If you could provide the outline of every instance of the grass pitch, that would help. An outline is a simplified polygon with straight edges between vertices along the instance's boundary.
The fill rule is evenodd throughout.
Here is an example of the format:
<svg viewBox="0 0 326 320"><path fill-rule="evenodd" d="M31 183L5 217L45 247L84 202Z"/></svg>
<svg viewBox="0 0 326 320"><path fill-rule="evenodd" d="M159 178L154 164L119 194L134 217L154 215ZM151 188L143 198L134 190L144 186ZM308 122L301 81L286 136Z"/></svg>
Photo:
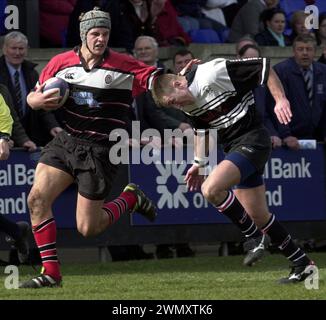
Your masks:
<svg viewBox="0 0 326 320"><path fill-rule="evenodd" d="M281 255L270 255L254 267L250 268L242 266L242 256L181 258L176 259L141 261L97 263L91 264L68 264L61 266L64 279L62 288L27 289L11 290L6 289L4 285L5 280L4 267L0 267L0 300L15 300L44 299L55 300L59 299L86 300L180 300L232 300L271 299L275 300L302 299L315 300L326 299L326 287L324 281L326 274L326 254L322 253L310 254L319 267L319 289L306 289L303 283L292 285L277 285L277 279L287 275L289 271L287 261ZM30 266L20 267L20 280L25 280L36 274Z"/></svg>

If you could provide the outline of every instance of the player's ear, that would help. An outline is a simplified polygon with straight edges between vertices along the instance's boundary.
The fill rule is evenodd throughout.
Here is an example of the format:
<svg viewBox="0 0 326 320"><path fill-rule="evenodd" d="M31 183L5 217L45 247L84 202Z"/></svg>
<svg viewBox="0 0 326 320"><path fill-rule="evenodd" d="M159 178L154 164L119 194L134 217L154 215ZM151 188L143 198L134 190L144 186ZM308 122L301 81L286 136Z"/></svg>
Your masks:
<svg viewBox="0 0 326 320"><path fill-rule="evenodd" d="M172 83L173 88L180 88L182 86L182 82L179 80L174 80Z"/></svg>
<svg viewBox="0 0 326 320"><path fill-rule="evenodd" d="M174 98L169 96L165 96L164 99L164 106L168 107L172 105L174 101Z"/></svg>

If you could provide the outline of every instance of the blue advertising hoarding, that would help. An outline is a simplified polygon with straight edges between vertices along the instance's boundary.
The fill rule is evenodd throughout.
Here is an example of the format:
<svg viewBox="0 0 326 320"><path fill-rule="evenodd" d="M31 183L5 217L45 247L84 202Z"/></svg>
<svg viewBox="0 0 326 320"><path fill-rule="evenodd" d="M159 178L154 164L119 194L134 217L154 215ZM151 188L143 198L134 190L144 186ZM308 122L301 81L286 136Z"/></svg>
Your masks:
<svg viewBox="0 0 326 320"><path fill-rule="evenodd" d="M15 221L23 220L30 221L27 204L27 197L33 183L36 164L40 154L39 151L31 153L15 150L10 153L10 158L6 161L0 161L0 214L8 215L9 218ZM75 219L76 197L77 195L75 185L67 189L56 201L53 207L53 211L56 219L57 226L61 228L75 228L76 224Z"/></svg>
<svg viewBox="0 0 326 320"><path fill-rule="evenodd" d="M303 221L326 220L325 185L325 166L323 145L319 145L316 150L305 150L293 151L281 148L273 151L270 159L265 168L266 196L270 211L277 215L279 220L288 221ZM130 165L130 180L140 185L143 189L156 204L158 209L158 217L155 223L159 225L180 224L195 224L226 223L230 222L204 199L200 192L188 192L184 180L184 176L190 165L186 163L159 163L148 165ZM134 214L132 221L132 225L148 225L144 218ZM217 160L222 159L222 154L218 151ZM163 151L161 157L163 158Z"/></svg>
<svg viewBox="0 0 326 320"><path fill-rule="evenodd" d="M266 196L270 209L282 221L307 221L326 220L325 185L325 163L323 146L319 145L316 150L305 150L293 151L282 149L274 150L265 170ZM205 200L200 192L188 192L184 180L184 176L190 165L181 161L181 163L130 164L130 180L140 185L143 190L152 198L158 209L158 218L154 225L194 224L225 223L230 222ZM27 197L33 181L36 163L39 153L30 153L23 151L12 151L8 161L0 161L0 214L4 214L16 221L21 220L29 220L27 204ZM75 228L76 186L71 186L56 200L53 210L59 228ZM147 221L140 215L132 215L132 225L148 225ZM222 154L217 154L216 161L222 159Z"/></svg>

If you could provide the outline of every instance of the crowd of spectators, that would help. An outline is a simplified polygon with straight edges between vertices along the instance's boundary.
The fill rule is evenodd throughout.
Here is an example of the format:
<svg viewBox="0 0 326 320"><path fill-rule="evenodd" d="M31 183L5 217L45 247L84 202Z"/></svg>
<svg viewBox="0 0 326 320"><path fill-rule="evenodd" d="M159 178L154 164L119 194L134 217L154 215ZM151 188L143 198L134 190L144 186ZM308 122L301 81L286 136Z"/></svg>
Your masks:
<svg viewBox="0 0 326 320"><path fill-rule="evenodd" d="M57 1L39 0L40 22L40 47L72 47L78 44L79 40L78 21L81 13L89 10L96 6L100 7L111 14L112 28L109 45L116 48L123 48L128 52L132 53L134 43L137 37L145 35L154 37L158 43L159 47L170 46L186 46L192 43L235 43L246 34L255 38L258 44L264 46L291 46L296 36L305 33L313 33L319 46L325 44L326 36L323 25L324 15L322 11L326 11L326 3L318 0L300 0L296 1L286 0L177 0L63 0ZM305 7L312 4L318 5L320 14L319 29L313 30L306 30L304 21L309 16L304 11Z"/></svg>

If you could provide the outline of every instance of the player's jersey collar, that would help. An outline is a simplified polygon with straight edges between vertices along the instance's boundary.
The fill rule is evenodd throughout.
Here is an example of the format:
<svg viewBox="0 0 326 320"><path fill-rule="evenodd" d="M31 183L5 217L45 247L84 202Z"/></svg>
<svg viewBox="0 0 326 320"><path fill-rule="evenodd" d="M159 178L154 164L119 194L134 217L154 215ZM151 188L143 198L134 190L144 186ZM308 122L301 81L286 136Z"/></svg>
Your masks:
<svg viewBox="0 0 326 320"><path fill-rule="evenodd" d="M73 50L79 57L82 65L85 70L89 70L87 64L86 65L85 61L80 52L81 48L80 44L79 46L74 46ZM100 66L104 61L110 54L110 51L108 47L107 47L104 52L101 59L92 67L94 68Z"/></svg>

